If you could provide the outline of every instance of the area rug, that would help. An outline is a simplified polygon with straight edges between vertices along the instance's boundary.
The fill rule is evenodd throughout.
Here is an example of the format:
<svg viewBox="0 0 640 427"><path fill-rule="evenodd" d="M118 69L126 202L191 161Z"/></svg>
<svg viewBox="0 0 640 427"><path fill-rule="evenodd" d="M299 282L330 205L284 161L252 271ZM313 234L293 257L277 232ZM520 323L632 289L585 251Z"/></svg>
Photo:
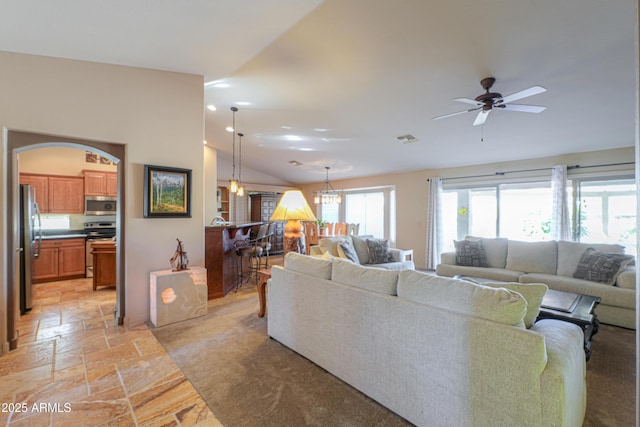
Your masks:
<svg viewBox="0 0 640 427"><path fill-rule="evenodd" d="M207 403L210 409L225 426L409 426L408 422L276 341L267 336L267 317L261 318L257 316L259 305L255 285L244 284L239 291L209 302L209 312L206 316L154 329L153 333ZM587 365L588 398L587 415L584 426L614 426L633 425L635 393L634 331L604 325L592 341L592 358Z"/></svg>

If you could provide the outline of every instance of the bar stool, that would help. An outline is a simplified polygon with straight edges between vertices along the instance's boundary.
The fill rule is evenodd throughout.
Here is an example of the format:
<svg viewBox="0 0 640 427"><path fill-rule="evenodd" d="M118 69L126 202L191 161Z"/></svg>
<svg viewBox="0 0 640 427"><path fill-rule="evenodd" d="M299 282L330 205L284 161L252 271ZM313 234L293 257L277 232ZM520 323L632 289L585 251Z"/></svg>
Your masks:
<svg viewBox="0 0 640 427"><path fill-rule="evenodd" d="M261 258L264 251L262 244L267 233L269 224L261 224L255 238L251 239L236 241L234 245L236 250L237 259L236 260L236 265L238 281L235 291L241 286L245 279L245 277L248 282L254 275L257 285L258 277L257 271L261 268ZM244 258L249 258L248 272L245 276L244 272Z"/></svg>
<svg viewBox="0 0 640 427"><path fill-rule="evenodd" d="M263 248L263 253L266 253L266 257L265 268L269 268L269 259L273 236L275 235L275 229L277 223L273 222L268 224L267 232L262 241L259 245Z"/></svg>

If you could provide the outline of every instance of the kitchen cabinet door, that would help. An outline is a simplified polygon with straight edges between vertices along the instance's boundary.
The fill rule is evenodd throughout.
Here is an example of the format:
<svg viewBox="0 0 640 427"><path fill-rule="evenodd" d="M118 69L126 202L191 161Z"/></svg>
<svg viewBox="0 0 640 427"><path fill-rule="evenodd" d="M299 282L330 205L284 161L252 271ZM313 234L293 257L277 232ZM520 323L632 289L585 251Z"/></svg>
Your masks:
<svg viewBox="0 0 640 427"><path fill-rule="evenodd" d="M47 245L45 240L43 242L39 257L33 260L32 265L33 270L32 275L33 282L38 282L50 280L54 280L58 278L58 247Z"/></svg>
<svg viewBox="0 0 640 427"><path fill-rule="evenodd" d="M68 239L66 240L61 240L61 244L58 248L58 278L65 278L71 276L85 276L85 259L86 255L85 248L85 239Z"/></svg>
<svg viewBox="0 0 640 427"><path fill-rule="evenodd" d="M114 197L117 196L117 173L110 173L108 172L104 175L106 175L106 195Z"/></svg>
<svg viewBox="0 0 640 427"><path fill-rule="evenodd" d="M78 177L49 176L48 205L49 212L56 213L84 213L84 178Z"/></svg>
<svg viewBox="0 0 640 427"><path fill-rule="evenodd" d="M30 185L35 188L36 194L36 200L38 204L39 208L42 213L48 212L48 176L42 175L24 174L20 174L20 184L26 184Z"/></svg>

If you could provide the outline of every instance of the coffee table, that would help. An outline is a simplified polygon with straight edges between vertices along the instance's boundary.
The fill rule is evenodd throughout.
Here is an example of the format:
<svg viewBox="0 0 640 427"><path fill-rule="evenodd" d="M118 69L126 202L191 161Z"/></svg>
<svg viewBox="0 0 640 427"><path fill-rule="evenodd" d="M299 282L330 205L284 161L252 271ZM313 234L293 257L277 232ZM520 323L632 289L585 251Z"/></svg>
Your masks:
<svg viewBox="0 0 640 427"><path fill-rule="evenodd" d="M584 349L587 362L591 357L591 339L599 331L599 321L595 312L595 308L601 301L601 297L566 292L549 289L543 298L537 320L546 319L556 319L576 324L583 330L584 340ZM479 284L488 283L508 283L500 281L471 276L457 275L452 278L464 280Z"/></svg>

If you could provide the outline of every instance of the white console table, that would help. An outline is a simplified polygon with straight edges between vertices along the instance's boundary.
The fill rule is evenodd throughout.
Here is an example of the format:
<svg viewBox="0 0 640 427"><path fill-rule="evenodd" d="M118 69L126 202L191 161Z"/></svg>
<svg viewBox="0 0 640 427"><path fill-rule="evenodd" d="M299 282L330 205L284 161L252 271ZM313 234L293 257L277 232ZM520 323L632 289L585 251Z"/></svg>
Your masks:
<svg viewBox="0 0 640 427"><path fill-rule="evenodd" d="M207 279L205 267L194 266L182 271L163 270L150 273L150 321L157 327L201 316L207 314Z"/></svg>

